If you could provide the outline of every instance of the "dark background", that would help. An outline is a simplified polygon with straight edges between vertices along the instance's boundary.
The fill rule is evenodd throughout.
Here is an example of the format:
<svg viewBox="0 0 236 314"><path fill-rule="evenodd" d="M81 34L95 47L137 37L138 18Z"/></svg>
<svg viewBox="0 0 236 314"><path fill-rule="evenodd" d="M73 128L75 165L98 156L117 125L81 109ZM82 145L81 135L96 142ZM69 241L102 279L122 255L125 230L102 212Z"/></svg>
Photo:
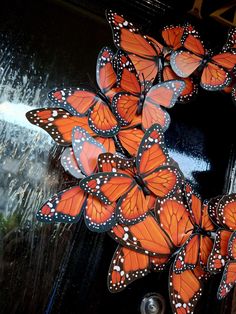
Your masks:
<svg viewBox="0 0 236 314"><path fill-rule="evenodd" d="M139 313L140 302L145 294L151 292L158 292L165 297L168 313L170 313L168 295L168 271L161 273L154 273L130 285L125 291L115 295L109 293L106 286L106 278L109 266L116 244L106 235L98 235L87 230L82 220L78 225L43 225L35 221L35 213L40 204L55 192L73 184L73 179L64 173L58 161L61 151L49 138L45 132L33 127L24 117L25 113L33 107L41 107L47 105L47 92L55 86L74 86L89 82L89 77L95 78L96 57L102 47L106 45L113 47L111 31L104 14L105 8L113 8L127 15L142 27L146 33L160 39L160 28L167 24L189 21L198 26L204 40L213 49L220 49L226 37L228 27L209 17L210 13L223 5L226 1L204 1L202 9L203 19L199 19L188 13L192 6L193 1L116 1L17 1L1 2L0 21L0 160L1 165L0 176L0 313ZM178 104L170 111L172 122L166 134L167 143L172 155L204 199L233 189L230 175L234 163L235 145L235 126L236 110L229 96L219 92L207 92L200 89L198 97L190 104ZM197 313L230 313L232 295L224 302L216 301L216 292L220 277L216 276L206 285L204 295L198 305ZM231 18L232 13L228 12L225 17Z"/></svg>

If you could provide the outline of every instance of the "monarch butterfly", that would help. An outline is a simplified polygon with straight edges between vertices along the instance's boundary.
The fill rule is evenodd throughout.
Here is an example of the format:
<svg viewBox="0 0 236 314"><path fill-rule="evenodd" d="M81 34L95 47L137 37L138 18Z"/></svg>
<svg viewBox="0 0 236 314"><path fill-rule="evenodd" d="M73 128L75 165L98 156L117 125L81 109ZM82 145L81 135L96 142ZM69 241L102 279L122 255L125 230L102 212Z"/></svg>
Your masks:
<svg viewBox="0 0 236 314"><path fill-rule="evenodd" d="M211 216L212 221L215 221L220 228L217 230L215 240L214 246L208 260L208 270L213 273L221 271L224 267L230 256L228 248L229 242L230 237L232 236L232 232L236 229L236 222L235 218L236 210L235 211L236 205L236 194L232 194L228 195L219 196L211 201L212 205L209 212Z"/></svg>
<svg viewBox="0 0 236 314"><path fill-rule="evenodd" d="M168 53L162 59L161 69L161 73L160 77L162 81L181 79L184 81L185 85L184 89L180 95L177 101L181 103L186 103L191 101L198 91L198 86L192 77L182 78L178 76L172 69L170 65L170 56L171 52L176 50L182 47L182 38L186 32L190 30L193 31L194 27L188 23L184 25L172 26L165 27L162 32L162 36L164 40L168 47Z"/></svg>
<svg viewBox="0 0 236 314"><path fill-rule="evenodd" d="M84 212L85 223L91 231L103 232L108 230L116 223L115 203L106 205L94 196L88 195L78 186L75 186L58 193L51 198L41 207L37 213L37 220L45 222L66 222L70 223L77 222ZM72 148L66 148L66 155L62 155L62 163L65 169L69 171L71 175L77 178L84 174L84 175L88 175L98 170L103 171L105 170L111 165L107 162L102 162L99 158L101 153L105 154L105 148L95 140L83 129L79 127L74 127L72 134ZM114 157L114 162L113 167L116 169L128 166L131 161L124 160L118 157Z"/></svg>
<svg viewBox="0 0 236 314"><path fill-rule="evenodd" d="M147 254L151 256L169 256L169 259L173 253L177 253L181 246L184 244L191 234L191 230L192 224L189 218L189 214L185 204L181 189L177 189L175 193L172 197L157 201L155 212L155 217L149 214L144 220L134 225L128 226L124 224L116 224L109 232L110 236L123 246L127 247L140 253Z"/></svg>
<svg viewBox="0 0 236 314"><path fill-rule="evenodd" d="M141 72L147 81L153 81L155 78L158 72L159 54L160 56L163 46L156 41L151 38L141 34L139 29L125 19L123 15L119 15L111 10L108 10L106 13L107 19L112 29L113 33L113 37L115 45L125 51L129 54L134 54L134 58L133 61L137 70Z"/></svg>
<svg viewBox="0 0 236 314"><path fill-rule="evenodd" d="M115 292L119 292L126 288L129 284L138 279L142 278L146 275L151 271L160 271L164 269L168 260L168 257L152 257L146 254L139 253L135 251L125 247L119 245L116 250L112 259L109 270L107 282L109 291L113 293Z"/></svg>
<svg viewBox="0 0 236 314"><path fill-rule="evenodd" d="M118 134L112 138L98 136L93 132L89 126L87 117L78 117L74 116L67 112L63 109L55 108L43 108L39 109L32 110L26 113L26 117L31 123L40 127L46 131L53 139L57 144L64 146L70 146L72 143L72 131L74 127L79 126L86 130L86 131L104 146L108 152L115 153L116 149L115 144L116 146L117 140L120 145L117 149L124 148L133 157L136 153L144 133L143 131L136 127L140 122L137 118L129 125L121 128Z"/></svg>
<svg viewBox="0 0 236 314"><path fill-rule="evenodd" d="M190 270L195 268L198 263L205 271L207 268L207 264L208 258L212 250L213 245L213 241L211 238L212 233L215 229L215 228L209 217L208 212L208 204L202 204L200 199L193 191L190 185L187 182L186 187L186 194L188 205L188 210L190 214L190 218L192 222L192 233L191 235L182 247L176 256L173 268L175 273L180 273L188 269Z"/></svg>
<svg viewBox="0 0 236 314"><path fill-rule="evenodd" d="M117 57L118 77L118 85L122 90L126 90L128 92L120 92L115 95L112 102L115 114L121 125L126 125L130 124L136 115L142 114L142 128L145 130L152 126L155 122L161 125L164 131L168 128L170 121L169 115L162 107L170 108L174 105L185 86L185 82L178 80L174 80L168 81L155 85L152 87L147 83L144 87L140 82L138 74L129 57L123 51L118 51Z"/></svg>
<svg viewBox="0 0 236 314"><path fill-rule="evenodd" d="M181 77L187 77L193 73L198 67L203 67L200 84L204 89L212 91L220 90L229 85L231 81L231 77L229 73L234 67L236 63L236 56L231 49L226 51L226 50L216 55L212 56L210 52L205 49L197 31L195 30L187 30L185 34L182 39L183 45L186 50L183 49L172 52L170 60L171 66L177 75Z"/></svg>
<svg viewBox="0 0 236 314"><path fill-rule="evenodd" d="M230 260L227 261L218 290L217 295L218 299L221 299L225 297L234 286L236 282L236 232L233 232L229 240L228 245L228 255L229 253Z"/></svg>
<svg viewBox="0 0 236 314"><path fill-rule="evenodd" d="M120 221L128 224L137 222L145 216L149 210L146 195L154 194L157 197L162 198L168 196L176 190L181 176L178 169L169 165L169 156L164 144L162 128L158 125L154 125L146 131L138 150L135 162L135 167L130 174L108 172L95 174L81 180L80 187L89 193L97 197L106 204L110 204L117 200L117 213Z"/></svg>
<svg viewBox="0 0 236 314"><path fill-rule="evenodd" d="M119 126L110 108L110 102L113 96L118 90L116 86L116 73L113 67L113 61L114 55L111 49L105 46L100 52L97 60L96 75L97 83L99 87L99 91L96 93L88 89L80 88L68 88L60 89L56 88L49 93L49 98L56 106L64 109L74 116L79 116L79 117L88 115L88 122L91 129L99 136L108 137L114 136L119 130Z"/></svg>
<svg viewBox="0 0 236 314"><path fill-rule="evenodd" d="M169 277L169 293L170 301L173 313L178 314L182 314L193 313L196 305L202 294L202 290L204 281L206 281L209 277L208 273L203 270L199 265L192 270L186 270L179 274L175 273L173 267L170 268Z"/></svg>
<svg viewBox="0 0 236 314"><path fill-rule="evenodd" d="M172 50L178 49L182 46L181 41L185 28L192 29L191 25L187 24L183 26L178 25L176 26L166 26L162 31L162 36L165 47L153 38L142 34L140 30L132 23L127 20L124 16L110 10L106 12L107 19L112 29L114 42L118 49L121 49L128 53L134 65L138 72L140 81L143 82L143 80L153 82L160 70L160 65L161 57L167 54Z"/></svg>

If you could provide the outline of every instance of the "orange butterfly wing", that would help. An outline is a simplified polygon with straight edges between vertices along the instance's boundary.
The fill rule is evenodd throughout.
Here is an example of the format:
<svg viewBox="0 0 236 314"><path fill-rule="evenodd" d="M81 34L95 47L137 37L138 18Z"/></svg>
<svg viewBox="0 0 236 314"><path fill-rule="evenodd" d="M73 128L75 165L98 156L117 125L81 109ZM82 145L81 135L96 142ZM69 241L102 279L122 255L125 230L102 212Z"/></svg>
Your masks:
<svg viewBox="0 0 236 314"><path fill-rule="evenodd" d="M198 92L198 85L195 83L194 82L192 78L188 77L186 78L181 78L184 82L185 83L185 87L178 99L178 102L185 103L186 103L192 100L192 99ZM175 73L169 65L165 65L162 72L163 77L163 81L180 79L180 77L175 74Z"/></svg>
<svg viewBox="0 0 236 314"><path fill-rule="evenodd" d="M206 66L204 68L201 76L201 80L200 84L204 89L212 91L222 90L223 89L230 84L231 80L231 77L229 73L222 67L218 65L211 62L208 62Z"/></svg>
<svg viewBox="0 0 236 314"><path fill-rule="evenodd" d="M117 80L117 85L125 91L138 96L141 94L141 86L137 72L130 59L128 55L123 52L123 51L119 50L117 54L117 73L118 71Z"/></svg>
<svg viewBox="0 0 236 314"><path fill-rule="evenodd" d="M98 56L97 60L96 73L96 77L97 83L100 88L104 94L108 93L109 92L115 87L117 78L116 73L113 67L113 59L114 55L112 50L107 47L103 47L105 48L102 48Z"/></svg>
<svg viewBox="0 0 236 314"><path fill-rule="evenodd" d="M220 284L218 289L217 296L219 300L220 300L227 296L230 291L234 286L236 282L236 260L230 261L232 260L228 261L225 267Z"/></svg>
<svg viewBox="0 0 236 314"><path fill-rule="evenodd" d="M97 136L95 137L96 141L97 141L102 144L106 151L113 154L117 151L116 150L115 144L113 138L106 138Z"/></svg>
<svg viewBox="0 0 236 314"><path fill-rule="evenodd" d="M231 195L226 195L223 197L221 199L218 205L217 209L217 213L220 221L223 226L233 231L236 230L236 194L229 194Z"/></svg>
<svg viewBox="0 0 236 314"><path fill-rule="evenodd" d="M229 256L231 259L235 259L236 261L236 233L235 231L231 234L228 244L228 250Z"/></svg>
<svg viewBox="0 0 236 314"><path fill-rule="evenodd" d="M176 274L171 267L169 277L169 292L172 309L174 313L178 314L182 314L193 313L196 305L198 301L202 294L202 283L203 279L199 275L197 271L190 270L186 270L179 274Z"/></svg>
<svg viewBox="0 0 236 314"><path fill-rule="evenodd" d="M207 266L208 270L212 273L216 273L221 271L225 265L229 258L228 253L228 244L231 233L230 231L222 229L218 229L215 236L214 245L208 260L208 264Z"/></svg>
<svg viewBox="0 0 236 314"><path fill-rule="evenodd" d="M93 196L89 195L87 198L87 201L84 213L85 222L88 228L92 231L101 232L105 232L111 229L111 227L115 225L116 219L115 204L107 205L103 204L99 199Z"/></svg>
<svg viewBox="0 0 236 314"><path fill-rule="evenodd" d="M85 191L92 195L97 197L105 204L111 204L117 200L126 193L134 186L135 182L132 177L122 173L101 172L87 177L80 181L80 187Z"/></svg>
<svg viewBox="0 0 236 314"><path fill-rule="evenodd" d="M152 173L147 175L143 176L143 180L148 189L155 195L162 198L167 197L174 193L178 186L180 181L181 181L181 176L177 168L169 166L163 166L158 169Z"/></svg>
<svg viewBox="0 0 236 314"><path fill-rule="evenodd" d="M56 106L64 109L74 116L85 116L88 112L88 111L99 99L94 92L87 89L79 88L68 88L60 89L56 88L49 92L48 96L51 102Z"/></svg>
<svg viewBox="0 0 236 314"><path fill-rule="evenodd" d="M108 287L110 292L117 292L121 291L131 283L137 279L142 278L150 272L150 270L157 271L164 269L165 266L168 259L165 257L151 257L145 254L139 253L128 248L123 247L119 245L115 252L110 265L108 276Z"/></svg>
<svg viewBox="0 0 236 314"><path fill-rule="evenodd" d="M72 141L72 131L74 127L79 126L83 128L92 136L96 135L90 128L88 122L88 117L77 117L73 116L63 109L54 108L44 108L42 109L37 109L27 112L26 115L27 119L33 124L38 126L45 130L54 140L57 144L64 146L70 146Z"/></svg>
<svg viewBox="0 0 236 314"><path fill-rule="evenodd" d="M145 99L143 107L142 116L142 125L144 129L151 127L151 125L155 123L159 123L163 127L164 131L167 129L170 120L167 113L164 111L162 112L161 106L168 108L173 107L183 90L184 90L185 84L183 81L177 80L173 80L169 81L163 82L152 87L148 92Z"/></svg>
<svg viewBox="0 0 236 314"><path fill-rule="evenodd" d="M148 201L145 196L140 186L139 185L135 185L129 192L122 197L120 199L117 204L117 215L119 219L120 222L128 225L129 224L133 224L141 220L146 215L149 210L148 205Z"/></svg>
<svg viewBox="0 0 236 314"><path fill-rule="evenodd" d="M219 54L215 55L212 57L212 61L216 63L218 65L230 71L234 70L233 69L236 65L236 54L233 53L229 51L227 52L223 52Z"/></svg>
<svg viewBox="0 0 236 314"><path fill-rule="evenodd" d="M161 226L169 236L173 244L177 247L179 247L183 245L191 234L191 230L193 226L189 218L189 215L186 209L185 205L181 199L176 193L173 198L161 200L158 200L156 208L157 218Z"/></svg>
<svg viewBox="0 0 236 314"><path fill-rule="evenodd" d="M196 266L197 265L199 260L200 240L200 235L196 234L192 234L186 242L182 247L176 257L174 262L174 266L173 269L175 273L179 274L186 270L193 270Z"/></svg>
<svg viewBox="0 0 236 314"><path fill-rule="evenodd" d="M134 250L141 253L148 254L151 256L170 256L175 249L168 236L160 227L155 218L151 215L147 215L144 220L133 225L127 226L118 224L114 227L112 229L110 233L111 237L115 239L119 243L124 246Z"/></svg>
<svg viewBox="0 0 236 314"><path fill-rule="evenodd" d="M145 82L153 82L158 73L159 69L159 65L158 63L153 61L154 60L145 59L137 55L133 54L128 56L130 57L130 58L139 75L139 78L140 82L144 83Z"/></svg>
<svg viewBox="0 0 236 314"><path fill-rule="evenodd" d="M163 129L163 131L166 131L168 128L170 124L170 117L168 113L158 105L153 104L148 102L149 101L145 101L142 112L142 127L145 131L146 130L154 124L160 124Z"/></svg>
<svg viewBox="0 0 236 314"><path fill-rule="evenodd" d="M108 105L103 101L99 100L93 107L91 111L89 113L89 118L88 120L90 128L99 136L106 137L111 137L117 134L119 130L119 125L116 119Z"/></svg>
<svg viewBox="0 0 236 314"><path fill-rule="evenodd" d="M83 190L80 187L77 186L64 190L56 194L45 203L38 211L36 216L39 221L50 223L53 222L57 222L72 223L76 222L80 219L81 215L86 203L86 196Z"/></svg>
<svg viewBox="0 0 236 314"><path fill-rule="evenodd" d="M129 129L121 129L117 135L118 140L122 143L121 144L125 149L131 156L136 156L139 146L144 135L144 132L141 130L136 128L133 128Z"/></svg>
<svg viewBox="0 0 236 314"><path fill-rule="evenodd" d="M203 43L200 38L199 33L192 27L187 27L185 30L185 31L181 40L183 44L183 45L186 49L194 54L199 55L202 57L205 55L205 49Z"/></svg>
<svg viewBox="0 0 236 314"><path fill-rule="evenodd" d="M149 273L149 269L150 265L149 260L149 255L142 254L124 247L119 246L115 252L110 265L108 276L108 287L110 292L117 292L121 291L129 284L138 279L143 277Z"/></svg>
<svg viewBox="0 0 236 314"><path fill-rule="evenodd" d="M138 97L131 94L129 94L125 92L121 92L116 94L113 98L112 105L114 112L115 115L119 121L119 123L123 126L129 125L131 123L134 118L136 114L139 102L139 98Z"/></svg>
<svg viewBox="0 0 236 314"><path fill-rule="evenodd" d="M159 53L157 45L151 39L146 36L144 36L140 33L139 29L125 19L123 15L119 15L111 10L106 12L107 19L112 29L114 42L117 47L122 49L130 55L136 55L138 59L142 58L142 66L137 66L137 62L131 57L133 63L138 72L142 72L144 75L145 80L154 79L158 71L158 61L156 60ZM149 70L151 66L152 70L152 74L155 76L150 77L150 72L145 70L148 66ZM146 72L149 76L145 76Z"/></svg>
<svg viewBox="0 0 236 314"><path fill-rule="evenodd" d="M213 241L210 237L201 235L200 240L200 246L199 257L199 261L201 266L204 270L208 270L207 269L208 260L213 248Z"/></svg>
<svg viewBox="0 0 236 314"><path fill-rule="evenodd" d="M162 128L156 124L150 128L146 132L139 146L139 149L137 155L136 161L137 169L140 174L144 174L149 173L153 171L157 168L161 166L165 165L169 163L169 155L167 150L164 145L164 136Z"/></svg>
<svg viewBox="0 0 236 314"><path fill-rule="evenodd" d="M179 77L187 78L188 77L200 66L202 62L202 58L188 51L180 50L172 52L170 59L170 63L173 70Z"/></svg>

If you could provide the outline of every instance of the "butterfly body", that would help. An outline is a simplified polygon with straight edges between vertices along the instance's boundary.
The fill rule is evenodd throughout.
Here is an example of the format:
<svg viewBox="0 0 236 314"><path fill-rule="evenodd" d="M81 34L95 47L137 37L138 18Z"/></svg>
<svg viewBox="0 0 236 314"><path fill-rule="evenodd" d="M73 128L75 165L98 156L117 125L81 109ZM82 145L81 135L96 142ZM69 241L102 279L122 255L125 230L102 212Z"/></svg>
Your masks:
<svg viewBox="0 0 236 314"><path fill-rule="evenodd" d="M134 177L135 180L137 184L141 187L144 194L145 195L150 195L151 193L151 192L145 185L144 181L140 175L136 174Z"/></svg>

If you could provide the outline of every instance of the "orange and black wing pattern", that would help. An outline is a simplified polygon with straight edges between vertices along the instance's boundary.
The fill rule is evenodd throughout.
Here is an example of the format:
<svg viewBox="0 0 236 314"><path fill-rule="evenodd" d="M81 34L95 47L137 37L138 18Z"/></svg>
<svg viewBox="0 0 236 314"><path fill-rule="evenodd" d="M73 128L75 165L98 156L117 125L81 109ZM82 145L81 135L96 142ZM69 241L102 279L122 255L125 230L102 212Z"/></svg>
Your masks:
<svg viewBox="0 0 236 314"><path fill-rule="evenodd" d="M27 120L33 124L40 127L46 131L53 139L57 144L64 146L70 146L72 142L72 131L74 127L79 126L86 130L92 137L96 134L90 129L88 122L88 117L80 117L74 116L69 113L63 109L53 108L44 108L42 109L38 109L32 110L26 113Z"/></svg>
<svg viewBox="0 0 236 314"><path fill-rule="evenodd" d="M180 25L167 25L169 26L165 26L162 31L162 37L165 42L166 46L172 50L174 50L178 49L182 47L182 43L181 40L183 36L185 29L185 27Z"/></svg>
<svg viewBox="0 0 236 314"><path fill-rule="evenodd" d="M153 216L149 214L144 219L144 220L133 225L127 226L128 225L117 224L112 228L109 234L114 239L123 246L127 247L136 251L140 253L147 254L151 256L159 256L170 257L174 250L175 249L168 235L161 228L156 220Z"/></svg>
<svg viewBox="0 0 236 314"><path fill-rule="evenodd" d="M153 40L149 37L141 34L140 30L136 27L130 22L126 20L124 16L116 13L109 9L106 13L107 19L112 29L114 42L118 49L122 49L129 54L134 65L138 72L142 74L140 77L141 80L143 74L143 80L150 81L154 80L158 72L158 57L162 51L162 45Z"/></svg>
<svg viewBox="0 0 236 314"><path fill-rule="evenodd" d="M228 244L228 250L229 258L230 258L227 262L225 266L221 281L218 290L217 295L218 299L222 299L227 296L231 289L235 286L236 282L236 232L232 232Z"/></svg>
<svg viewBox="0 0 236 314"><path fill-rule="evenodd" d="M143 277L149 273L150 265L149 259L151 258L148 255L137 252L125 247L119 245L115 252L111 262L109 271L108 276L108 288L111 293L122 291L125 288L131 283L136 280Z"/></svg>
<svg viewBox="0 0 236 314"><path fill-rule="evenodd" d="M208 271L212 273L216 273L220 272L224 268L226 263L229 259L228 248L228 244L230 237L232 233L230 231L222 229L218 229L215 236L214 245L211 253L208 259L208 266L207 264Z"/></svg>
<svg viewBox="0 0 236 314"><path fill-rule="evenodd" d="M223 197L223 195L221 195L210 199L208 202L208 213L211 220L216 226L222 226L218 214L218 206L220 202Z"/></svg>
<svg viewBox="0 0 236 314"><path fill-rule="evenodd" d="M86 203L86 195L80 187L76 186L60 192L56 194L45 203L38 211L36 216L37 220L48 223L56 222L71 223L75 223L80 219L82 212L85 207Z"/></svg>
<svg viewBox="0 0 236 314"><path fill-rule="evenodd" d="M96 77L97 83L99 87L104 94L110 94L112 90L116 88L117 77L116 72L113 66L114 54L112 50L108 47L103 47L105 48L102 48L98 56L97 60L96 73Z"/></svg>
<svg viewBox="0 0 236 314"><path fill-rule="evenodd" d="M105 205L104 203L100 201L97 197L90 195L88 195L86 205L84 212L84 216L85 222L87 226L91 231L100 232L105 232L111 229L115 224L117 219L116 218L115 203Z"/></svg>
<svg viewBox="0 0 236 314"><path fill-rule="evenodd" d="M182 193L177 191L172 197L161 200L159 199L157 200L155 212L156 212L157 219L162 229L167 233L170 238L172 242L176 247L176 248L180 248L188 239L191 235L193 226L191 221L185 204L183 198Z"/></svg>
<svg viewBox="0 0 236 314"><path fill-rule="evenodd" d="M112 259L108 275L108 285L109 291L113 293L122 291L128 285L137 279L142 278L146 275L151 271L159 271L164 269L166 265L168 259L165 257L151 257L147 254L143 254L125 247L119 245Z"/></svg>
<svg viewBox="0 0 236 314"><path fill-rule="evenodd" d="M200 243L200 236L199 234L195 234L193 233L182 247L178 253L176 257L174 262L173 271L177 274L179 274L186 270L191 270L195 269L199 261Z"/></svg>
<svg viewBox="0 0 236 314"><path fill-rule="evenodd" d="M193 314L196 305L202 294L202 285L204 278L205 273L201 270L199 266L193 270L186 270L179 274L175 273L172 267L170 268L169 279L169 291L170 301L172 308L173 313L178 314L186 314L190 313Z"/></svg>
<svg viewBox="0 0 236 314"><path fill-rule="evenodd" d="M98 136L107 137L112 137L116 135L119 131L120 127L119 124L110 107L107 103L100 99L99 99L89 112L88 117L89 126L93 132L97 134Z"/></svg>
<svg viewBox="0 0 236 314"><path fill-rule="evenodd" d="M63 108L64 109L72 115L81 117L87 115L90 108L91 108L99 101L99 97L92 91L88 89L77 87L79 88L67 88L59 89L61 88L56 88L51 91L50 91L48 95L49 99L55 107Z"/></svg>
<svg viewBox="0 0 236 314"><path fill-rule="evenodd" d="M141 95L141 85L138 74L132 62L127 54L120 50L119 50L116 57L117 61L117 69L118 73L117 78L117 83L119 87L124 91L116 94L113 98L112 104L113 110L117 118L122 126L125 126L130 124L134 118L136 114L138 107L139 102L139 98Z"/></svg>
<svg viewBox="0 0 236 314"><path fill-rule="evenodd" d="M141 130L135 127L136 128L130 128L124 129L122 128L117 135L117 137L120 142L122 146L130 155L131 156L136 156L139 146L144 135L144 132Z"/></svg>
<svg viewBox="0 0 236 314"><path fill-rule="evenodd" d="M233 287L235 286L236 282L236 260L231 260L226 263L226 264L222 277L218 290L217 295L218 299L220 299L220 300L226 297Z"/></svg>
<svg viewBox="0 0 236 314"><path fill-rule="evenodd" d="M222 226L223 226L233 231L236 230L236 194L229 194L231 195L226 195L222 197L218 205L217 209L217 213Z"/></svg>
<svg viewBox="0 0 236 314"><path fill-rule="evenodd" d="M92 175L85 178L80 181L80 186L84 191L97 197L105 204L111 204L119 199L123 195L129 191L134 185L135 183L134 179L130 176L122 173L110 172L103 172L101 173L97 173Z"/></svg>
<svg viewBox="0 0 236 314"><path fill-rule="evenodd" d="M140 144L136 159L137 172L142 179L146 187L155 195L162 198L166 197L175 192L177 188L180 181L181 176L177 168L169 166L169 156L167 150L164 145L164 137L162 129L159 125L155 124L147 130Z"/></svg>

